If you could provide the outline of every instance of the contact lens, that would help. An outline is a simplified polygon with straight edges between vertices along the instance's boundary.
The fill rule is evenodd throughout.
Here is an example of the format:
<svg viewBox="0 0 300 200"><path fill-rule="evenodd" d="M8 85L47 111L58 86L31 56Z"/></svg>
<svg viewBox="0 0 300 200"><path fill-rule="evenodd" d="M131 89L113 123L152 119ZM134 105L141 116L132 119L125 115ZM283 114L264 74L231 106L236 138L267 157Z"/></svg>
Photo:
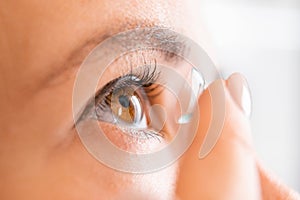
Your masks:
<svg viewBox="0 0 300 200"><path fill-rule="evenodd" d="M178 122L180 124L184 124L189 123L192 118L195 106L198 100L198 98L201 94L203 91L205 83L205 81L203 77L199 71L194 68L192 68L191 73L191 89L193 93L190 97L190 100L188 108L186 112L179 117Z"/></svg>

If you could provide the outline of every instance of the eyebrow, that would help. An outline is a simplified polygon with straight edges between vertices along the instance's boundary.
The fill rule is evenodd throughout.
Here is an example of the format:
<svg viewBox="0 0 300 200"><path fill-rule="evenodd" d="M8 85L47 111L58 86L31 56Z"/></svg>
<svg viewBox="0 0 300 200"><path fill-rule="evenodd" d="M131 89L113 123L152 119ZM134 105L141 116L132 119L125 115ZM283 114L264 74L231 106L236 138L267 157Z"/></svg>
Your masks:
<svg viewBox="0 0 300 200"><path fill-rule="evenodd" d="M53 80L56 80L57 78L61 78L64 80L66 80L75 73L82 63L87 55L98 45L103 41L110 37L116 34L101 33L97 33L99 34L94 35L85 41L80 45L73 50L71 52L67 58L60 67L53 70L53 72L48 75L45 81L48 85L53 85ZM184 41L178 37L176 33L164 27L152 27L148 29L151 31L147 31L141 36L144 38L138 38L155 45L156 48L161 49L167 49L170 51L166 52L166 58L172 59L176 54L181 54L187 50L187 47ZM127 40L128 44L123 45L130 45L131 40L138 39L133 37L128 37ZM58 83L62 83L59 80Z"/></svg>

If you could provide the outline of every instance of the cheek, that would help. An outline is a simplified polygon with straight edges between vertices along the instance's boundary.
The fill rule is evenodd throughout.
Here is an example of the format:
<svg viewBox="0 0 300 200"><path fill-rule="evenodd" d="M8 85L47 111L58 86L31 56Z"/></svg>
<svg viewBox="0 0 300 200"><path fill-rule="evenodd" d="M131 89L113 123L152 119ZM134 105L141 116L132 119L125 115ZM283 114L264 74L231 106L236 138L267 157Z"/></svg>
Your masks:
<svg viewBox="0 0 300 200"><path fill-rule="evenodd" d="M130 200L135 199L148 199L167 200L171 200L175 199L175 186L177 178L177 164L175 164L158 172L142 175L130 175L133 182L127 185L125 189L119 191L119 194L116 199L126 199Z"/></svg>
<svg viewBox="0 0 300 200"><path fill-rule="evenodd" d="M172 199L174 194L176 178L177 178L177 165L176 163L160 171L149 174L143 174L139 175L122 173L114 170L99 162L88 153L77 136L76 134L72 143L67 147L57 149L48 159L43 174L43 185L41 188L41 195L49 194L48 189L51 188L52 199L88 199L92 200L105 199L123 199L126 197L131 197L128 199L149 199Z"/></svg>

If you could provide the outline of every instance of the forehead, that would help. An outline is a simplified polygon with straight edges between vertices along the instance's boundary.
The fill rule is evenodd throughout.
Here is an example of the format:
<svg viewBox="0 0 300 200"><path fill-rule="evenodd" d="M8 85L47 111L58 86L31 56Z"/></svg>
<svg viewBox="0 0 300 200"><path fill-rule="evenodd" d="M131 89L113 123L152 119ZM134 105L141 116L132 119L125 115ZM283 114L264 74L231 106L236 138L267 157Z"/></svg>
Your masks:
<svg viewBox="0 0 300 200"><path fill-rule="evenodd" d="M2 28L7 32L8 38L7 45L14 48L13 56L10 51L6 51L7 57L11 57L11 65L14 69L20 71L18 79L27 89L35 86L47 77L54 76L62 65L66 68L78 65L95 45L110 35L123 31L137 27L159 26L177 28L180 21L178 15L178 1L155 0L151 1L122 0L62 1L57 0L45 2L33 0L27 1L9 1L5 2L8 12L3 13L7 19L7 23Z"/></svg>

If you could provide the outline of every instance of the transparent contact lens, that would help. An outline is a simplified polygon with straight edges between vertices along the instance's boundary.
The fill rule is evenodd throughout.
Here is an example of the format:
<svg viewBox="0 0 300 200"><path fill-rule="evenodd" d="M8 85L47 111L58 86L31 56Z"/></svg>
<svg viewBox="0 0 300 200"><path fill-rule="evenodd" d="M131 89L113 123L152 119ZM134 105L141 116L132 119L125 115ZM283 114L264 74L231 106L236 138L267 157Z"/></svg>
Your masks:
<svg viewBox="0 0 300 200"><path fill-rule="evenodd" d="M195 105L197 102L199 97L203 91L205 83L205 81L203 77L199 71L197 69L193 68L191 70L191 90L193 94L190 96L189 105L185 113L180 116L178 120L178 123L181 124L189 123L191 120L193 116L194 108L195 110Z"/></svg>

